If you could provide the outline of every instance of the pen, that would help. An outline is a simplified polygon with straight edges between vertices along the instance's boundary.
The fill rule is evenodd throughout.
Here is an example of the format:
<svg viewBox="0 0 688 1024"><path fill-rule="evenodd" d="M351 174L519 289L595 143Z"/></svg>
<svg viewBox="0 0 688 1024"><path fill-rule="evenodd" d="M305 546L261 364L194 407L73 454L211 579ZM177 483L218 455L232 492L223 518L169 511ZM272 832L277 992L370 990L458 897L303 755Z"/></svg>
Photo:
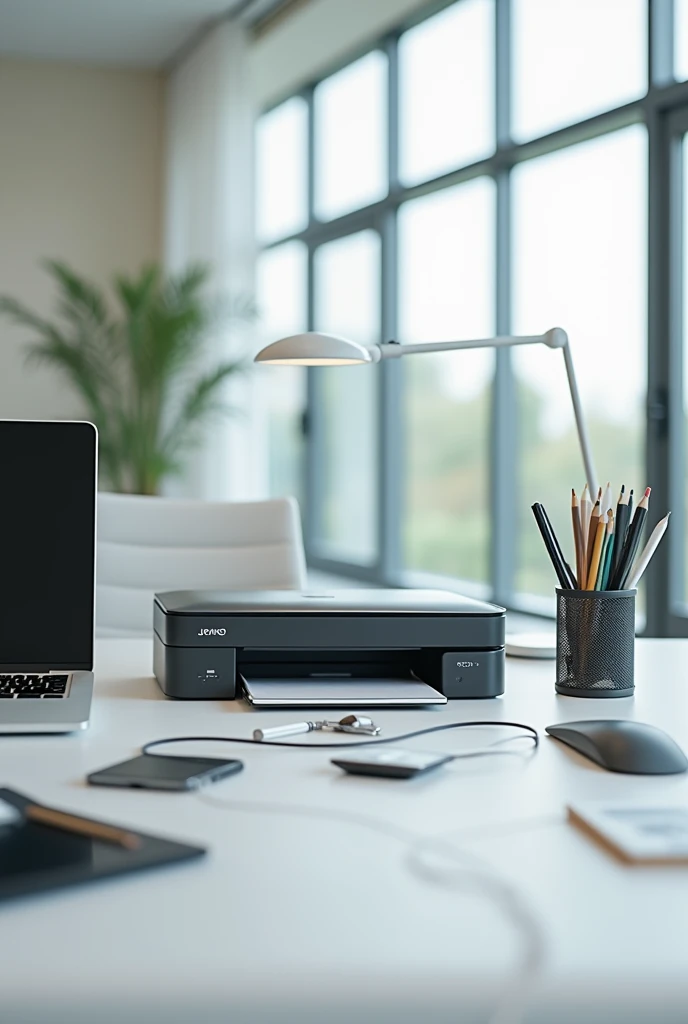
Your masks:
<svg viewBox="0 0 688 1024"><path fill-rule="evenodd" d="M671 513L669 512L655 527L649 539L637 561L633 569L625 588L630 590L635 589L638 583L646 569L666 530Z"/></svg>
<svg viewBox="0 0 688 1024"><path fill-rule="evenodd" d="M567 566L550 522L543 506L536 502L531 507L546 548L561 587L565 589L576 589L576 581L569 567Z"/></svg>
<svg viewBox="0 0 688 1024"><path fill-rule="evenodd" d="M643 496L636 509L632 520L629 525L619 567L610 585L611 589L620 590L625 589L626 582L630 574L640 541L647 513L651 488L647 487Z"/></svg>

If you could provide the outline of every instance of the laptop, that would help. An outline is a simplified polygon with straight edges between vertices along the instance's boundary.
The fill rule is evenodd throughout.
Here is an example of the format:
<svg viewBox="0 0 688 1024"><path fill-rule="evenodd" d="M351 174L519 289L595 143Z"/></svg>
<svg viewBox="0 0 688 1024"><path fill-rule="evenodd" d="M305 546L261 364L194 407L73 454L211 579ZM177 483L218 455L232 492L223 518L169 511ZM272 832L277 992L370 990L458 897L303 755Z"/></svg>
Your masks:
<svg viewBox="0 0 688 1024"><path fill-rule="evenodd" d="M15 421L0 420L0 703L0 733L64 733L88 727L93 687L94 611L97 466L97 430L88 422Z"/></svg>

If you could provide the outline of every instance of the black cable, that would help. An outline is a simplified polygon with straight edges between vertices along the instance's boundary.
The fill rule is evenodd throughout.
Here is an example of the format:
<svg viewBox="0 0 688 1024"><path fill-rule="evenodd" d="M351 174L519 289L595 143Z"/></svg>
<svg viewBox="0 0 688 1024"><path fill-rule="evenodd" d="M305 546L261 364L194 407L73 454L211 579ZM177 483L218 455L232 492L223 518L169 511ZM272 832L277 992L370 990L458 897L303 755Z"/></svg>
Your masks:
<svg viewBox="0 0 688 1024"><path fill-rule="evenodd" d="M539 743L539 736L535 728L526 724L508 721L472 721L439 725L392 737L363 740L352 742L324 743L298 743L264 740L256 740L252 738L205 736L192 736L172 737L148 742L142 748L142 753L147 754L153 749L162 745L185 742L224 742L250 744L262 747L273 747L296 748L314 750L341 749L397 742L433 733L468 727L511 727L527 732L533 739L535 748Z"/></svg>

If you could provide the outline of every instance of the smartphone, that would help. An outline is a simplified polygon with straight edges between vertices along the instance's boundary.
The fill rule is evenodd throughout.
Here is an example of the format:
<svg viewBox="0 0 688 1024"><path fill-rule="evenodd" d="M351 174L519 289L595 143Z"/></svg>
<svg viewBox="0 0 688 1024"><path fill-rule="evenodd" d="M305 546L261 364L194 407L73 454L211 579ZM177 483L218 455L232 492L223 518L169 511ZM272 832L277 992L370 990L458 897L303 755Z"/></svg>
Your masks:
<svg viewBox="0 0 688 1024"><path fill-rule="evenodd" d="M238 760L155 755L142 755L133 759L113 765L88 775L87 780L90 784L95 785L178 791L194 789L206 784L218 781L243 769L243 763Z"/></svg>

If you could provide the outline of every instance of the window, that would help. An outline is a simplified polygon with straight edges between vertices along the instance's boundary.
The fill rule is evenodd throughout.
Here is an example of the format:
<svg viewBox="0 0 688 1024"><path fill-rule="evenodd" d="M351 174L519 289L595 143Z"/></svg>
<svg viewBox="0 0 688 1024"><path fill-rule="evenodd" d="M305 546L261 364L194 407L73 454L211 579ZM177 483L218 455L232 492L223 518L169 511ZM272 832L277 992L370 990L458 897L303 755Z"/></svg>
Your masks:
<svg viewBox="0 0 688 1024"><path fill-rule="evenodd" d="M294 97L261 118L258 123L256 137L257 183L257 206L256 210L257 232L260 241L268 242L303 230L307 222L307 105L301 97Z"/></svg>
<svg viewBox="0 0 688 1024"><path fill-rule="evenodd" d="M646 161L646 134L644 126L636 125L519 165L513 176L514 229L514 331L520 334L540 333L552 325L567 325L578 381L601 484L611 478L615 486L644 487L644 449L641 427L646 386ZM580 494L584 476L563 361L558 353L538 349L513 352L519 388L521 430L518 477L522 491L543 501L556 529L568 537L570 517L570 487L577 482ZM551 594L551 567L533 530L528 500L519 511L516 589L531 593Z"/></svg>
<svg viewBox="0 0 688 1024"><path fill-rule="evenodd" d="M487 465L488 461L490 389L495 354L486 350L434 354L404 362L404 420L407 437L405 464L406 500L404 559L407 568L459 576L469 580L487 581L489 524ZM401 341L439 341L453 338L491 336L494 328L494 185L491 179L481 178L407 202L399 212L399 336Z"/></svg>
<svg viewBox="0 0 688 1024"><path fill-rule="evenodd" d="M302 423L306 402L306 375L302 367L259 367L268 407L269 490L272 496L294 495L303 503L305 499L305 474ZM307 251L303 242L291 241L267 250L260 255L257 265L256 286L260 337L263 344L268 344L278 339L307 330Z"/></svg>
<svg viewBox="0 0 688 1024"><path fill-rule="evenodd" d="M307 320L308 328L344 334L367 344L394 339L400 343L538 333L559 325L568 332L601 483L654 488L649 526L673 508L670 536L646 575L648 632L688 634L688 473L685 468L688 398L685 234L688 230L685 139L688 128L688 0L456 0L424 11L260 119L257 139L280 136L268 159L289 165L284 199L265 200L262 266L274 324ZM308 371L307 506L306 548L312 566L384 585L417 584L422 577L484 595L515 609L552 614L554 581L528 507L542 499L567 544L570 530L567 490L585 482L561 354L540 347L421 355L367 366ZM282 396L275 423L291 422L296 454L300 399ZM290 433L275 425L277 451ZM286 111L299 127L278 128ZM279 455L279 464L294 466L298 456ZM259 192L269 186L259 167Z"/></svg>
<svg viewBox="0 0 688 1024"><path fill-rule="evenodd" d="M355 562L372 563L377 547L377 438L376 367L364 366L316 370L322 426L321 451L318 479L322 489L319 502L320 514L314 539L330 557L344 557ZM362 344L371 345L380 339L380 239L374 231L364 231L322 245L315 252L315 326L317 330L348 337Z"/></svg>
<svg viewBox="0 0 688 1024"><path fill-rule="evenodd" d="M494 30L494 6L492 0L462 0L402 35L399 45L400 139L399 166L401 180L408 185L440 175L488 156L494 146L493 52L491 41Z"/></svg>
<svg viewBox="0 0 688 1024"><path fill-rule="evenodd" d="M515 0L513 5L514 31L514 137L520 141L553 131L563 126L636 99L646 91L647 0Z"/></svg>
<svg viewBox="0 0 688 1024"><path fill-rule="evenodd" d="M320 219L328 220L381 199L387 192L386 137L386 93L387 59L380 51L374 51L316 86L314 97L315 139L315 212Z"/></svg>

